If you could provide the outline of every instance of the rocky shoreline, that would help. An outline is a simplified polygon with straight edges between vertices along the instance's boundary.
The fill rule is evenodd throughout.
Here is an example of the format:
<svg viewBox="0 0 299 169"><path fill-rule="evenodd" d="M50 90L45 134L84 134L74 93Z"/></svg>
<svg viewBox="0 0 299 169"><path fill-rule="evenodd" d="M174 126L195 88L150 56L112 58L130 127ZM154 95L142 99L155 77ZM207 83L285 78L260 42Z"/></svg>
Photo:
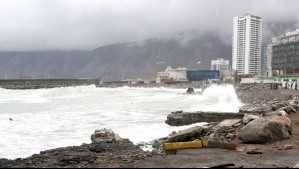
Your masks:
<svg viewBox="0 0 299 169"><path fill-rule="evenodd" d="M43 151L40 152L40 154L35 154L27 158L22 159L20 158L12 160L4 159L0 159L0 168L65 168L116 168L123 167L138 160L155 155L154 153L146 152L142 151L140 147L135 145L127 139L121 138L111 130L107 129L101 129L103 130L98 130L91 136L92 144L83 144L80 146L74 146L66 147Z"/></svg>
<svg viewBox="0 0 299 169"><path fill-rule="evenodd" d="M227 117L220 120L212 120L207 126L198 126L178 132L173 132L163 138L158 138L150 143L154 149L152 152L145 152L139 147L142 145L135 145L127 139L121 138L111 130L107 129L97 130L91 137L92 143L78 146L67 147L44 151L23 159L19 158L14 160L0 159L0 168L16 168L38 167L45 168L52 167L59 168L63 167L68 168L99 168L144 167L165 167L167 159L177 158L172 155L163 156L163 144L174 142L187 142L201 140L208 140L215 144L210 148L226 148L222 145L234 145L238 151L234 150L237 158L238 154L243 151L255 153L259 153L262 150L272 151L273 147L268 146L276 143L282 145L281 150L293 150L297 152L299 145L295 144L299 137L299 119L296 119L299 108L299 92L285 89L277 90L271 90L269 84L243 84L235 87L237 95L243 103L247 104L240 109L240 117ZM260 163L257 158L256 161L244 161L244 164L254 163L255 167L264 166L270 166ZM202 162L202 165L215 166L218 164L215 160L210 163ZM215 149L215 152L211 150L204 150L214 154L205 154L212 158L216 152L223 151ZM189 167L193 165L182 162L175 167ZM286 166L285 164L280 166L289 167L294 167L293 163ZM248 148L253 145L247 143L254 143L255 149ZM175 88L184 88L184 85L178 86L176 84ZM257 130L261 132L252 135ZM182 114L182 112L177 112L173 114ZM184 150L190 152L194 150ZM199 162L198 167L202 166ZM278 142L281 140L287 142ZM170 167L171 163L166 166Z"/></svg>
<svg viewBox="0 0 299 169"><path fill-rule="evenodd" d="M270 88L270 84L243 84L236 87L236 92L241 101L247 104L240 109L239 113L244 114L244 118L230 119L223 120L219 123L210 123L205 128L199 127L192 128L172 134L162 139L155 140L155 147L162 149L164 143L173 142L192 142L198 140L216 141L217 144L211 147L216 149L202 148L201 150L191 149L184 149L175 152L175 155L171 155L165 159L157 157L134 163L129 166L135 168L144 167L206 167L245 168L250 167L258 168L262 167L277 168L285 167L290 168L299 168L297 156L299 155L299 116L298 112L299 92L295 90L284 89L274 90ZM234 144L237 150L223 150L228 147L218 145L227 145ZM182 115L182 112L173 112L174 116ZM187 116L184 120L194 119ZM252 156L258 154L258 158ZM215 159L223 159L220 161ZM161 164L162 160L165 163Z"/></svg>

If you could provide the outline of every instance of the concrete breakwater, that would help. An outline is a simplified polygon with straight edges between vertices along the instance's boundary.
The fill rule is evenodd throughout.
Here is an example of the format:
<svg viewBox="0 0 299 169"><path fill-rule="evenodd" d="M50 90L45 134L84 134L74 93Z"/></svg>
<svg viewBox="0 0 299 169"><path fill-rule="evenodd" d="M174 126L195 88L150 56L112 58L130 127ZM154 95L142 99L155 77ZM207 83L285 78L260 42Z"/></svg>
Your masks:
<svg viewBox="0 0 299 169"><path fill-rule="evenodd" d="M106 87L113 88L126 86L131 87L139 87L148 88L159 87L174 88L178 88L182 89L183 88L188 89L186 88L191 87L195 89L199 89L201 87L197 84L195 84L187 82L171 83L166 84L162 83L131 83L124 81L123 82L119 81L120 82L104 82L99 85L99 87Z"/></svg>
<svg viewBox="0 0 299 169"><path fill-rule="evenodd" d="M99 85L100 81L99 79L3 79L1 80L0 81L0 88L11 89L31 89L48 88L63 87L76 86L89 85L93 85L93 84L97 86Z"/></svg>
<svg viewBox="0 0 299 169"><path fill-rule="evenodd" d="M174 112L170 112L172 113L167 116L167 121L166 119L165 123L171 126L178 126L187 125L195 123L204 122L220 122L226 119L242 119L244 116L244 114L240 113L229 113L209 112L189 112L178 111Z"/></svg>

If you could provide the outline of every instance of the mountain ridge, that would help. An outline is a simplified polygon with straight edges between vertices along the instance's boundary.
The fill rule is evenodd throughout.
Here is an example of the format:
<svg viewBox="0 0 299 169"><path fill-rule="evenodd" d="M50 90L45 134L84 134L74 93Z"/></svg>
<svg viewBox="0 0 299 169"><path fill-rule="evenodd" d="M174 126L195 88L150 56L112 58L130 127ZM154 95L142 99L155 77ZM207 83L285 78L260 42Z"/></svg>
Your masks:
<svg viewBox="0 0 299 169"><path fill-rule="evenodd" d="M104 81L109 81L125 79L134 79L138 78L147 79L154 79L158 71L163 71L168 65L174 68L181 67L185 67L189 69L210 70L212 60L219 58L229 60L231 66L232 52L232 46L225 43L218 33L213 31L204 33L199 37L195 37L188 41L183 43L178 39L150 39L146 40L141 43L135 42L131 42L112 44L96 48L88 51L80 50L75 50L65 51L61 50L37 51L0 51L0 79L20 78L22 76L26 75L32 78L98 78ZM285 33L285 30L291 30L296 28L296 22L282 23L268 22L265 26L263 41L263 47L267 44L274 35Z"/></svg>

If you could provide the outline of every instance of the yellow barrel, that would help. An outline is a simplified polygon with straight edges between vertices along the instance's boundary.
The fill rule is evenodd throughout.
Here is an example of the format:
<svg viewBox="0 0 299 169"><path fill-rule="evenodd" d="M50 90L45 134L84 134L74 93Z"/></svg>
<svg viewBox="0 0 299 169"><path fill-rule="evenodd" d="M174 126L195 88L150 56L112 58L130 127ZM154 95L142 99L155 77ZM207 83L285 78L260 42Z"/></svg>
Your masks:
<svg viewBox="0 0 299 169"><path fill-rule="evenodd" d="M209 145L208 140L202 140L203 146L203 148L207 148Z"/></svg>

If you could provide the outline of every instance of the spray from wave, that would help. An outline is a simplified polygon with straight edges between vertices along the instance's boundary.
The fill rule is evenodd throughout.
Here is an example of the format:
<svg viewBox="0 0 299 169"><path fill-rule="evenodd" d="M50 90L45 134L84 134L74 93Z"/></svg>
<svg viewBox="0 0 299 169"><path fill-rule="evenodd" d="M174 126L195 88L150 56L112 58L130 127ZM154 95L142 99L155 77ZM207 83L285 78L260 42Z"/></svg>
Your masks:
<svg viewBox="0 0 299 169"><path fill-rule="evenodd" d="M200 97L198 97L198 103L191 108L191 111L198 111L219 112L231 112L236 113L238 112L240 107L244 105L241 102L238 98L234 88L232 85L218 85L214 84L205 89Z"/></svg>

